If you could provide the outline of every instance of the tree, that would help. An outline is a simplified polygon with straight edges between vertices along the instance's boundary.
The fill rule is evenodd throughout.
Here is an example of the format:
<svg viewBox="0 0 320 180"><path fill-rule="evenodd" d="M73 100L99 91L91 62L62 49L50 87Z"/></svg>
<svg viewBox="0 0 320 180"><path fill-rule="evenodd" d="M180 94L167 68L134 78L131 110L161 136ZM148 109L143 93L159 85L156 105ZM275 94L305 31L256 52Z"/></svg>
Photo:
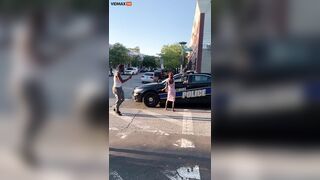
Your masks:
<svg viewBox="0 0 320 180"><path fill-rule="evenodd" d="M110 48L109 53L109 63L111 67L115 68L117 65L122 64L126 64L130 63L130 56L128 54L129 50L126 47L119 43L116 43Z"/></svg>
<svg viewBox="0 0 320 180"><path fill-rule="evenodd" d="M140 56L138 55L134 55L136 56L131 57L131 66L136 67L140 67L142 63L142 61L140 60L142 60Z"/></svg>
<svg viewBox="0 0 320 180"><path fill-rule="evenodd" d="M174 69L179 68L180 64L181 54L181 48L180 44L173 44L171 45L164 45L161 50L161 57L163 60L164 65L166 69Z"/></svg>
<svg viewBox="0 0 320 180"><path fill-rule="evenodd" d="M132 52L140 53L140 49L139 46L137 46L133 48L129 48L129 50L134 51Z"/></svg>
<svg viewBox="0 0 320 180"><path fill-rule="evenodd" d="M142 66L149 68L154 68L158 67L157 65L157 61L155 56L144 56L142 63Z"/></svg>

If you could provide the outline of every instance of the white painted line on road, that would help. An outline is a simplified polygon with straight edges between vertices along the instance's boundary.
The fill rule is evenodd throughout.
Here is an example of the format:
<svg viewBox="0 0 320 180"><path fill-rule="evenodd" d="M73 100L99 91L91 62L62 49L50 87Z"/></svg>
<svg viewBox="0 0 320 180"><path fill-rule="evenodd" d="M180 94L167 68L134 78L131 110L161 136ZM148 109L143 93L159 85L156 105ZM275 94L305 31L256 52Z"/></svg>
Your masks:
<svg viewBox="0 0 320 180"><path fill-rule="evenodd" d="M175 171L164 171L163 173L171 180L183 180L190 179L201 180L200 172L199 167L197 164L196 166L192 167L181 167L179 168Z"/></svg>
<svg viewBox="0 0 320 180"><path fill-rule="evenodd" d="M195 148L195 146L193 142L189 140L183 138L179 140L174 144L172 145L177 146L183 148Z"/></svg>
<svg viewBox="0 0 320 180"><path fill-rule="evenodd" d="M123 180L123 178L117 173L119 172L113 171L110 173L110 177L111 176L116 180Z"/></svg>
<svg viewBox="0 0 320 180"><path fill-rule="evenodd" d="M184 109L182 124L182 134L185 135L194 135L193 128L192 114L186 109ZM183 138L179 140L173 145L183 148L195 148L195 146L193 142L189 140Z"/></svg>
<svg viewBox="0 0 320 180"><path fill-rule="evenodd" d="M184 109L182 124L182 134L187 135L194 135L193 128L192 114L186 109Z"/></svg>
<svg viewBox="0 0 320 180"><path fill-rule="evenodd" d="M178 169L177 170L177 171L181 177L183 177L185 179L190 178L200 180L200 175L199 166L196 165L196 166L192 168L188 167L182 167Z"/></svg>

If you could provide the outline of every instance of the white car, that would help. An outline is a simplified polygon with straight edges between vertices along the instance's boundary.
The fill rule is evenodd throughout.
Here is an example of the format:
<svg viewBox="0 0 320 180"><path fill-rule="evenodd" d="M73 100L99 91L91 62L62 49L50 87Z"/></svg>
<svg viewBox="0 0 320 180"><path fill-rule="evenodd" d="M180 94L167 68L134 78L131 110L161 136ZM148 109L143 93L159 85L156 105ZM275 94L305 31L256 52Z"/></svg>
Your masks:
<svg viewBox="0 0 320 180"><path fill-rule="evenodd" d="M129 75L139 74L138 73L138 68L132 67L128 67L130 68L126 68L124 72L124 74Z"/></svg>
<svg viewBox="0 0 320 180"><path fill-rule="evenodd" d="M134 71L135 74L138 74L139 73L139 69L136 67L132 67Z"/></svg>
<svg viewBox="0 0 320 180"><path fill-rule="evenodd" d="M141 78L142 83L151 82L155 82L155 76L154 72L147 72L143 74Z"/></svg>

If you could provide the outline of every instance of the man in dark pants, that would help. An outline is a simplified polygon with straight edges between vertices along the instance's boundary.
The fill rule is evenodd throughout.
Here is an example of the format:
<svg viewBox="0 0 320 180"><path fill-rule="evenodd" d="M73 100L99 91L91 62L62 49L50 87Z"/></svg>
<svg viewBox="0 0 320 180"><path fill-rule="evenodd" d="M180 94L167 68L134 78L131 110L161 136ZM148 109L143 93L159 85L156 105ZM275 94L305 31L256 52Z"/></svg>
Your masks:
<svg viewBox="0 0 320 180"><path fill-rule="evenodd" d="M38 165L38 159L34 150L36 141L44 127L47 121L48 111L48 105L45 87L45 81L44 76L46 76L46 71L53 63L57 62L57 56L51 55L42 48L46 38L47 28L46 13L43 9L39 7L26 12L23 19L16 26L13 31L12 46L13 51L12 58L12 72L10 80L10 83L12 87L12 92L15 98L19 112L16 113L25 124L20 151L25 162L31 165ZM69 44L65 43L57 48L52 48L57 51L60 56L69 50Z"/></svg>
<svg viewBox="0 0 320 180"><path fill-rule="evenodd" d="M132 75L130 76L126 79L122 79L121 74L124 70L124 66L123 64L119 64L117 69L118 69L114 76L113 93L115 96L117 100L116 101L114 111L120 116L122 115L120 111L119 110L120 105L123 103L124 99L124 93L122 88L122 84L132 78Z"/></svg>
<svg viewBox="0 0 320 180"><path fill-rule="evenodd" d="M14 29L14 33L12 45L13 45L13 69L11 78L13 87L13 91L17 101L20 111L16 113L21 115L21 119L26 124L22 138L21 151L23 159L30 165L37 165L37 160L34 149L35 142L47 119L47 104L45 92L43 85L44 67L47 62L43 55L41 48L41 44L44 31L44 12L40 10L35 10L26 14L24 21L21 21Z"/></svg>

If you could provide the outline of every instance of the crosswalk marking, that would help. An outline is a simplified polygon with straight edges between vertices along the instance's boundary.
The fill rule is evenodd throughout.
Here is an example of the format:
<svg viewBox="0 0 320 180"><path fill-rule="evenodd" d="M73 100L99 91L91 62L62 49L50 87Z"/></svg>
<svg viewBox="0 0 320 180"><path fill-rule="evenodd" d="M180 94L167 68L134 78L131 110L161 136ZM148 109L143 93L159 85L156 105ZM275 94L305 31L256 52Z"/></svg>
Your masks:
<svg viewBox="0 0 320 180"><path fill-rule="evenodd" d="M185 108L184 110L182 124L182 134L187 135L194 135L193 128L192 114L187 110Z"/></svg>
<svg viewBox="0 0 320 180"><path fill-rule="evenodd" d="M166 111L161 109L157 109L157 112L152 109L146 109L126 108L122 108L123 116L119 116L112 112L110 114L111 118L115 117L123 120L127 123L132 122L131 127L139 128L142 132L157 132L157 130L162 130L167 131L156 126L159 125L153 126L149 124L153 122L148 120L148 123L142 123L145 121L140 121L150 116L150 118L159 121L164 121L176 126L180 131L180 133L176 131L170 133L170 134L174 133L178 133L184 135L211 136L210 132L207 132L209 128L205 128L205 131L199 131L195 128L195 124L197 128L201 122L201 127L205 123L209 123L210 121L206 122L202 121L202 118L209 118L201 114L195 112L195 114L191 111L187 109L183 109L176 111L178 112ZM143 115L134 117L134 114L138 113L138 112ZM164 135L166 133L158 133ZM132 121L133 117L135 119ZM171 131L172 129L168 130ZM207 125L210 126L210 124Z"/></svg>

